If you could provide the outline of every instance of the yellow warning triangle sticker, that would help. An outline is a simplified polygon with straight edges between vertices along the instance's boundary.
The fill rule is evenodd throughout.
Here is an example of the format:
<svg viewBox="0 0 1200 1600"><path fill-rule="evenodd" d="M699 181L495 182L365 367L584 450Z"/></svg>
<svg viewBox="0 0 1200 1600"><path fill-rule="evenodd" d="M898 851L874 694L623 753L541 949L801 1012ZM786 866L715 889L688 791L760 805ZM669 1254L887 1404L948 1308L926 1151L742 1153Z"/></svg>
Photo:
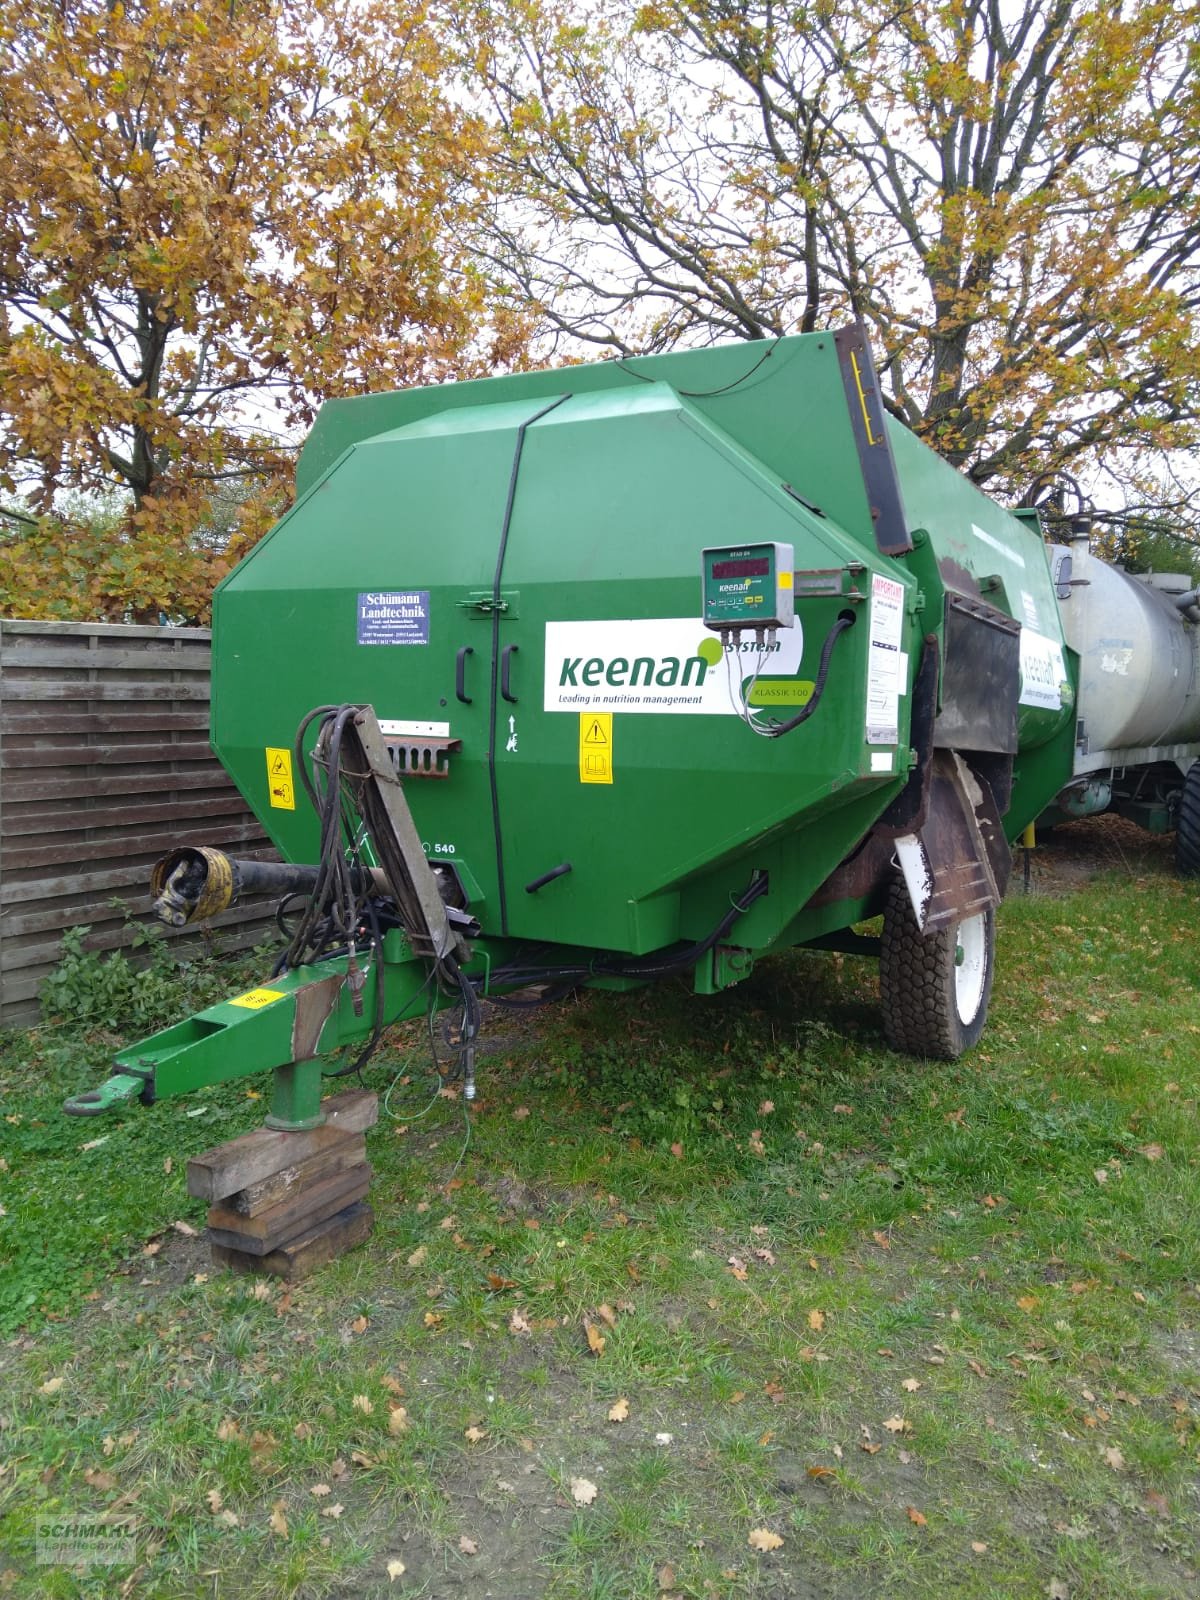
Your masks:
<svg viewBox="0 0 1200 1600"><path fill-rule="evenodd" d="M590 744L608 744L608 739L599 721L595 719L586 735L584 742Z"/></svg>

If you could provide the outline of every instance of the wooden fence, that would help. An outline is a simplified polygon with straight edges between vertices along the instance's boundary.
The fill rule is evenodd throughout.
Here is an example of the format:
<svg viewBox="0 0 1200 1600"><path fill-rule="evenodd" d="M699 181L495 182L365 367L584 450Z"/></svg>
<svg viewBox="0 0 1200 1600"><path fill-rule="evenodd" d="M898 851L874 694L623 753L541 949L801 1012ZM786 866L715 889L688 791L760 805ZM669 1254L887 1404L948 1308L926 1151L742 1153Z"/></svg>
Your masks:
<svg viewBox="0 0 1200 1600"><path fill-rule="evenodd" d="M181 843L209 844L259 858L273 856L262 829L209 750L209 630L0 620L0 1027L37 1019L39 986L58 960L61 933L77 924L91 925L88 948L110 950L129 942L122 901L143 920L149 920L148 869L168 848ZM217 950L233 952L263 938L273 908L259 898L212 919Z"/></svg>

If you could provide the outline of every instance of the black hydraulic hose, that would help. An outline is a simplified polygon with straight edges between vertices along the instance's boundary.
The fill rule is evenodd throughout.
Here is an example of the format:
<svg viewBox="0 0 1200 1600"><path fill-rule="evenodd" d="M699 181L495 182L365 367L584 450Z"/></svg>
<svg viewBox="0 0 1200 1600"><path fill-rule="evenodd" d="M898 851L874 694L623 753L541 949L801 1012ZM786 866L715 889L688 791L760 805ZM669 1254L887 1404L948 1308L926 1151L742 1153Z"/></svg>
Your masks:
<svg viewBox="0 0 1200 1600"><path fill-rule="evenodd" d="M497 718L498 714L501 599L502 580L526 435L530 427L573 396L564 392L518 426L492 587L492 642L490 678L489 739L487 758L492 806L494 841L496 861L499 921L502 936L508 933L508 915L499 796L496 768Z"/></svg>
<svg viewBox="0 0 1200 1600"><path fill-rule="evenodd" d="M769 729L764 730L769 737L777 738L793 730L807 720L816 710L824 692L833 650L840 635L855 625L854 615L841 615L835 622L824 642L812 693L808 701L796 715L785 722L772 725Z"/></svg>

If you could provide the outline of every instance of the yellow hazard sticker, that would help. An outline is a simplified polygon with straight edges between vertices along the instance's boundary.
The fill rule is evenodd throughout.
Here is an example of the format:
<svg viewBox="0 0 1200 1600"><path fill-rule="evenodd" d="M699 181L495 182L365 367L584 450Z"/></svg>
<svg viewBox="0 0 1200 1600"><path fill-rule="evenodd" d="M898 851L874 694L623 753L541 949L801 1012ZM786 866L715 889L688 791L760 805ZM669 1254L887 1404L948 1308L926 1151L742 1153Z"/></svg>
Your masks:
<svg viewBox="0 0 1200 1600"><path fill-rule="evenodd" d="M272 808L295 810L295 797L293 780L291 752L287 749L266 747L265 752L268 781L269 802Z"/></svg>
<svg viewBox="0 0 1200 1600"><path fill-rule="evenodd" d="M611 713L586 712L580 714L579 743L579 774L581 783L613 784L613 718Z"/></svg>
<svg viewBox="0 0 1200 1600"><path fill-rule="evenodd" d="M273 990L266 988L257 988L232 999L227 1003L249 1009L257 1009L262 1008L286 997L285 992Z"/></svg>

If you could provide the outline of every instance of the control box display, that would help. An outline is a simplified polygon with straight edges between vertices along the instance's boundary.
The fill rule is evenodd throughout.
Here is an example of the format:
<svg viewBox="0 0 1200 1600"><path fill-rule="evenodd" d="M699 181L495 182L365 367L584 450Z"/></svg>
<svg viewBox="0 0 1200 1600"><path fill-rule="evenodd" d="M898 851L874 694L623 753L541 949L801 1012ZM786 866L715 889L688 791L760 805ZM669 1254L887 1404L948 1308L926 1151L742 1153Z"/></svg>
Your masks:
<svg viewBox="0 0 1200 1600"><path fill-rule="evenodd" d="M703 550L702 612L705 627L720 632L744 629L770 629L794 625L793 546L775 541L743 546L711 548Z"/></svg>

